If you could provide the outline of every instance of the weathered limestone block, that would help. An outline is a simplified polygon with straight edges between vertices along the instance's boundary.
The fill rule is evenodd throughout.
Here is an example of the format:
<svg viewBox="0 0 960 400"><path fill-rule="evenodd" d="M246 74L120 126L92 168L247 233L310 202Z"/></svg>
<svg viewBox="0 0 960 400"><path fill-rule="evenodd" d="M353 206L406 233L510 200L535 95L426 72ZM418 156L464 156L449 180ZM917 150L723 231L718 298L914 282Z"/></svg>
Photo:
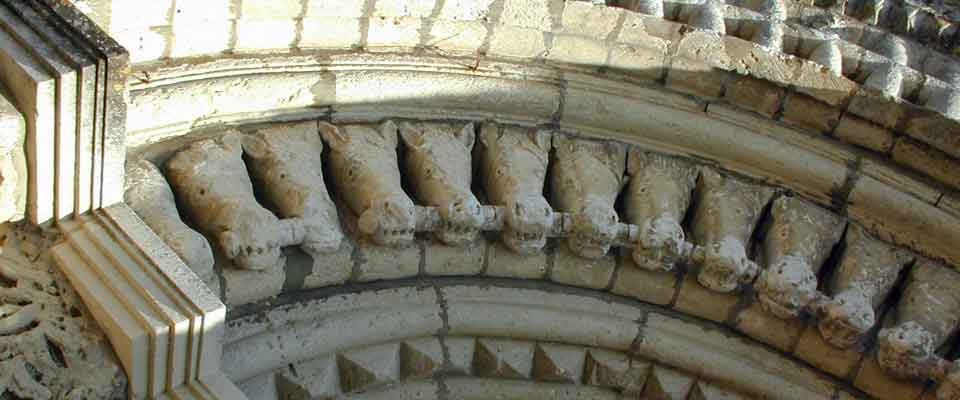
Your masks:
<svg viewBox="0 0 960 400"><path fill-rule="evenodd" d="M726 177L711 169L702 169L697 204L692 225L692 239L697 246L692 256L691 262L700 268L697 279L701 284L709 289L720 292L732 292L741 283L749 283L754 279L758 271L757 265L747 257L746 248L752 233L760 217L763 207L768 203L774 192L771 188L749 184L732 177Z"/></svg>
<svg viewBox="0 0 960 400"><path fill-rule="evenodd" d="M818 310L820 321L818 327L825 340L836 347L845 348L850 347L874 326L878 309L895 283L901 270L910 260L910 256L906 253L867 235L860 226L850 224L844 242L845 249L840 264L827 285L828 293L832 298Z"/></svg>
<svg viewBox="0 0 960 400"><path fill-rule="evenodd" d="M626 160L626 149L622 144L610 142L598 142L554 136L553 145L556 151L556 161L552 175L551 190L552 204L560 211L572 214L573 227L565 241L574 253L585 258L598 259L604 256L609 250L618 232L619 218L614 206L617 197L625 182L624 175Z"/></svg>
<svg viewBox="0 0 960 400"><path fill-rule="evenodd" d="M503 243L512 250L522 254L532 254L539 251L546 243L547 234L554 223L553 211L543 195L551 144L551 135L545 131L529 132L519 128L499 126L495 124L484 124L480 133L480 142L483 147L480 170L486 194L490 202L505 209L505 225L502 235Z"/></svg>
<svg viewBox="0 0 960 400"><path fill-rule="evenodd" d="M948 267L926 260L918 260L909 273L905 291L895 309L894 326L880 331L878 338L877 360L879 364L887 373L900 378L924 378L941 374L945 367L936 352L957 330L960 319L960 274Z"/></svg>
<svg viewBox="0 0 960 400"><path fill-rule="evenodd" d="M261 130L244 138L243 147L251 166L251 174L266 201L281 218L297 218L302 219L305 233L302 248L315 257L319 254L338 250L343 237L336 208L329 195L323 178L322 159L323 143L317 132L316 123L302 123L295 125L280 126Z"/></svg>
<svg viewBox="0 0 960 400"><path fill-rule="evenodd" d="M125 174L125 186L124 200L163 241L204 281L209 282L214 279L214 262L213 253L208 242L203 236L186 225L180 218L176 205L174 195L160 170L150 161L142 159L128 161Z"/></svg>
<svg viewBox="0 0 960 400"><path fill-rule="evenodd" d="M450 124L404 123L400 127L400 136L405 144L406 154L405 166L416 198L420 204L438 208L443 225L436 234L443 243L450 245L461 246L474 241L477 237L484 220L480 203L471 191L472 171L471 154L475 139L474 125L470 122L457 131Z"/></svg>
<svg viewBox="0 0 960 400"><path fill-rule="evenodd" d="M319 123L320 134L330 147L330 163L337 195L343 198L350 210L356 215L359 232L378 244L388 246L405 246L412 242L416 224L415 205L402 189L396 149L398 145L397 126L391 121L386 121L377 128L359 125L347 125L340 128L324 122Z"/></svg>
<svg viewBox="0 0 960 400"><path fill-rule="evenodd" d="M633 259L636 266L653 271L668 271L690 251L681 223L689 206L697 175L696 169L682 160L636 149L632 149L629 154L628 169L630 180L624 199L627 222L639 226L640 235L639 240L633 250Z"/></svg>
<svg viewBox="0 0 960 400"><path fill-rule="evenodd" d="M185 207L189 217L204 233L218 244L226 256L243 269L265 270L281 263L280 246L285 233L277 217L258 203L254 195L252 184L242 159L241 138L239 134L230 132L218 138L200 140L183 148L168 161L166 166L167 176L181 204Z"/></svg>
<svg viewBox="0 0 960 400"><path fill-rule="evenodd" d="M756 286L759 301L765 310L783 319L798 317L805 307L818 298L817 286L817 275L821 267L829 256L833 247L840 239L843 232L843 219L833 213L797 198L784 196L775 200L772 205L770 222L762 249L763 270Z"/></svg>

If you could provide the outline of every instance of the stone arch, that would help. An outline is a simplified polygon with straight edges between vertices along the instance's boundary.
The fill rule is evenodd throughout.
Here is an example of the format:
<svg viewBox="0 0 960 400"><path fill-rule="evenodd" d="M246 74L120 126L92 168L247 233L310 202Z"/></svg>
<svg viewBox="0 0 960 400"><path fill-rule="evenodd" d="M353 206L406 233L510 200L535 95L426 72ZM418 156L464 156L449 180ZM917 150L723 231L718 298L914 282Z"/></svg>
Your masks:
<svg viewBox="0 0 960 400"><path fill-rule="evenodd" d="M505 0L455 7L458 2L406 1L401 8L381 0L330 10L318 2L282 2L271 8L250 0L235 9L216 2L204 11L177 4L149 27L123 26L123 5L110 2L89 3L99 24L131 48L133 60L127 91L128 204L170 248L148 249L158 239L151 233L123 234L143 225L122 205L81 218L69 231L103 241L137 239L118 248L174 272L185 262L231 305L224 371L236 381L271 375L281 362L246 367L263 373L231 375L242 329L260 329L237 309L295 299L327 296L320 287L349 287L375 281L401 285L409 278L443 293L443 275L467 275L466 284L510 287L550 281L664 306L633 304L658 318L629 322L658 333L650 337L667 347L648 351L653 360L694 373L706 383L771 397L773 389L734 375L723 363L750 368L742 356L705 342L730 343L703 326L751 339L744 349L814 366L802 385L781 370L754 369L744 375L770 377L779 386L799 385L811 397L932 395L934 383L956 381L941 350L953 346L955 266L960 261L956 199L957 142L947 133L956 131L953 61L912 41L862 23L824 24L843 17L816 7L799 6L803 17L776 1L757 4L608 2L630 10L578 2ZM431 123L493 125L509 130L546 131L574 142L571 159L622 171L612 182L592 181L574 173L571 180L617 198L638 175L693 191L693 203L669 224L647 226L650 215L634 215L614 200L592 215L578 196L551 201L557 223L534 232L555 237L532 264L500 244L495 234L483 235L473 253L420 238L401 251L357 240L347 228L347 247L325 248L336 236L318 239L303 210L265 206L252 214L199 216L233 206L260 205L273 184L258 182L252 153L244 139L328 124L377 132L377 124L390 120ZM489 201L473 215L449 214L428 196L411 193L410 186L394 182L416 224L398 217L393 231L440 232L453 221L477 231L519 230ZM656 267L671 257L691 266L678 272L651 271L623 245L648 246ZM228 179L210 173L201 183L189 157L230 159ZM335 197L327 215L347 215L346 191L321 175L315 192ZM221 190L223 203L207 207L183 194L200 186L198 199L225 182L240 185ZM246 239L212 237L221 225L234 229L248 222ZM676 346L707 346L703 356L665 352L673 339ZM267 273L259 260L279 258L288 254L281 275ZM320 253L290 274L290 260L304 255L296 246ZM323 157L329 171L330 137L312 143L327 150L296 155ZM185 184L173 176L170 161L196 147L180 165ZM620 151L652 154L648 163L615 158ZM466 254L482 261L459 271L448 266ZM602 243L600 258L570 242ZM513 336L502 325L474 336ZM331 347L312 355L356 351L353 347ZM696 174L677 173L675 161L695 167ZM653 233L668 237L652 244L637 241ZM882 370L914 379L912 383L891 380ZM554 139L553 156L562 157L563 140ZM598 223L600 214L621 219L617 224ZM636 334L622 351L637 353ZM457 192L492 197L487 189ZM921 307L892 302L900 295ZM438 334L428 329L405 341ZM276 35L256 36L257 29L270 29ZM880 326L896 328L877 335Z"/></svg>

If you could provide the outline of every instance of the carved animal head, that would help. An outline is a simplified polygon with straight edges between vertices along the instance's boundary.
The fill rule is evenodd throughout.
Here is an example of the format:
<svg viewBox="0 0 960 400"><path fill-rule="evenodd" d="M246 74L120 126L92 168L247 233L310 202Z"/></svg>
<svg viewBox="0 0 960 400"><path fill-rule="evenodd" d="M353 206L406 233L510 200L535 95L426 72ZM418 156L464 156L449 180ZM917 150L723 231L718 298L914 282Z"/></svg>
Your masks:
<svg viewBox="0 0 960 400"><path fill-rule="evenodd" d="M606 254L617 234L619 218L614 206L617 197L625 182L624 177L626 158L626 148L620 144L609 142L598 142L555 136L552 143L556 150L557 164L554 170L551 195L557 208L571 213L574 225L571 235L567 237L567 242L571 250L581 257L594 259L599 258Z"/></svg>
<svg viewBox="0 0 960 400"><path fill-rule="evenodd" d="M667 271L672 270L675 264L685 257L689 251L689 245L685 240L685 235L679 221L670 215L665 215L648 221L641 228L640 240L634 248L632 255L635 263L639 268L655 271Z"/></svg>
<svg viewBox="0 0 960 400"><path fill-rule="evenodd" d="M798 317L807 305L817 297L817 280L809 263L801 257L788 255L762 272L756 286L759 302L764 309L780 318L785 319Z"/></svg>
<svg viewBox="0 0 960 400"><path fill-rule="evenodd" d="M407 149L407 167L416 196L421 203L430 206L438 207L444 225L437 234L441 241L450 245L462 245L473 241L477 236L483 223L483 215L480 203L470 190L472 174L471 153L475 140L474 125L470 122L457 132L449 132L449 125L445 124L403 123L400 127L400 135Z"/></svg>
<svg viewBox="0 0 960 400"><path fill-rule="evenodd" d="M358 219L358 227L361 233L370 237L377 244L396 247L408 244L414 239L416 221L415 206L407 196L394 195L381 199L365 210Z"/></svg>
<svg viewBox="0 0 960 400"><path fill-rule="evenodd" d="M740 283L748 283L753 280L757 273L758 269L757 265L747 257L743 243L738 239L731 237L725 237L718 242L696 248L692 258L693 263L701 268L697 277L699 282L706 288L719 292L730 292L736 289Z"/></svg>
<svg viewBox="0 0 960 400"><path fill-rule="evenodd" d="M592 259L600 259L609 251L618 231L618 217L613 207L597 199L590 200L588 199L579 210L573 212L573 232L566 238L571 251L582 257Z"/></svg>
<svg viewBox="0 0 960 400"><path fill-rule="evenodd" d="M416 225L415 206L402 188L396 149L398 144L397 127L392 121L386 121L377 128L359 125L349 125L340 128L322 121L318 126L321 136L331 149L331 165L337 192L358 217L358 228L361 233L380 245L401 246L412 242Z"/></svg>
<svg viewBox="0 0 960 400"><path fill-rule="evenodd" d="M849 290L835 294L832 300L823 306L820 311L818 328L825 341L838 348L849 348L862 338L873 326L875 322L875 313L869 301L861 294L853 290Z"/></svg>
<svg viewBox="0 0 960 400"><path fill-rule="evenodd" d="M893 328L881 330L878 336L879 340L877 354L877 359L882 369L893 376L904 379L913 379L923 377L936 359L933 335L915 322L909 321Z"/></svg>
<svg viewBox="0 0 960 400"><path fill-rule="evenodd" d="M484 149L482 171L486 192L494 204L501 205L505 208L505 226L501 237L507 247L521 254L531 254L541 250L546 243L547 236L554 223L553 210L542 194L548 165L548 157L551 146L551 133L542 130L532 133L519 129L509 133L495 124L488 123L483 126L479 137Z"/></svg>

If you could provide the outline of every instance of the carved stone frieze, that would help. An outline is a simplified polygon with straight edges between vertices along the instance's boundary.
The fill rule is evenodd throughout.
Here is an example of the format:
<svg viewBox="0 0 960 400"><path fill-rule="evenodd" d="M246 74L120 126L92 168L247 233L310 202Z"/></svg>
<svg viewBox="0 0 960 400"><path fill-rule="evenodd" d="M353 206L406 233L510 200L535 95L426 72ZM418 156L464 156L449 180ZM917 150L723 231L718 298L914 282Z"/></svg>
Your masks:
<svg viewBox="0 0 960 400"><path fill-rule="evenodd" d="M587 258L596 259L603 257L609 250L619 232L619 217L614 207L618 195L625 184L626 148L622 144L610 142L599 142L569 138L557 134L553 139L553 146L555 150L555 161L552 172L551 191L552 202L558 211L570 213L573 226L565 241L574 254Z"/></svg>
<svg viewBox="0 0 960 400"><path fill-rule="evenodd" d="M334 184L338 194L355 215L360 233L379 245L402 246L412 242L416 226L416 212L414 204L402 187L397 153L398 139L398 127L393 121L387 121L375 128L358 125L348 125L339 127L323 122L319 126L321 136L330 147L330 162Z"/></svg>
<svg viewBox="0 0 960 400"><path fill-rule="evenodd" d="M491 203L504 209L504 227L501 240L511 249L522 254L529 254L541 250L554 223L554 212L543 195L549 160L549 154L551 147L551 134L546 131L529 132L522 129L489 123L483 125L480 132L480 143L483 150L481 158L480 170L486 195Z"/></svg>

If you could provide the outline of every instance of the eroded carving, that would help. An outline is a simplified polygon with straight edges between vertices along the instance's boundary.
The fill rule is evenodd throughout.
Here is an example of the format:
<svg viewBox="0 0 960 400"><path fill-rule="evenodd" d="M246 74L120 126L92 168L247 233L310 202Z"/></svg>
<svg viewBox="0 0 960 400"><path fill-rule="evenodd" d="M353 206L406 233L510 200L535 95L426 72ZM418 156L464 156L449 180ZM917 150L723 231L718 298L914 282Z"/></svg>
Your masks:
<svg viewBox="0 0 960 400"><path fill-rule="evenodd" d="M629 154L628 169L630 180L624 199L627 221L639 227L639 238L632 254L635 263L638 267L650 270L671 270L677 262L689 254L691 247L686 241L681 223L689 206L697 175L697 170L687 163L678 159L636 149L632 149Z"/></svg>
<svg viewBox="0 0 960 400"><path fill-rule="evenodd" d="M203 280L209 282L214 278L214 258L209 244L203 236L186 225L179 216L174 195L160 170L151 162L144 159L128 161L126 166L124 200L163 241Z"/></svg>
<svg viewBox="0 0 960 400"><path fill-rule="evenodd" d="M472 173L471 154L475 139L474 125L470 122L458 130L450 124L404 123L400 125L400 135L406 147L405 168L408 173L414 194L419 204L437 208L443 223L440 229L435 233L442 242L449 245L463 245L476 239L484 222L484 217L480 203L471 191Z"/></svg>
<svg viewBox="0 0 960 400"><path fill-rule="evenodd" d="M326 188L323 177L322 160L323 143L318 134L315 122L261 130L244 138L243 147L251 165L251 174L266 200L281 218L300 218L303 222L304 232L303 249L312 254L325 253L337 250L343 237L336 208Z"/></svg>
<svg viewBox="0 0 960 400"><path fill-rule="evenodd" d="M481 166L481 173L487 197L492 204L503 207L505 224L501 239L511 249L522 254L530 254L542 249L554 223L553 211L543 195L551 144L551 134L546 131L529 132L518 128L504 127L493 124L485 124L480 131L480 141L483 148Z"/></svg>
<svg viewBox="0 0 960 400"><path fill-rule="evenodd" d="M26 166L23 148L23 136L22 131L16 132L9 130L0 135L0 222L5 222L14 219L18 214L22 214L26 195Z"/></svg>
<svg viewBox="0 0 960 400"><path fill-rule="evenodd" d="M260 270L270 268L279 264L281 260L280 247L285 233L277 217L259 204L254 196L253 188L242 158L241 136L237 133L228 133L218 138L200 140L183 148L170 159L166 166L167 176L178 198L189 216L205 234L218 244L226 256L236 263L240 268Z"/></svg>
<svg viewBox="0 0 960 400"><path fill-rule="evenodd" d="M558 135L553 137L553 145L556 150L556 160L552 174L551 195L554 205L558 211L570 213L573 226L565 241L574 253L585 258L598 259L604 256L609 250L619 231L619 218L614 206L617 197L625 182L624 177L626 158L626 147L620 143L592 141L568 138Z"/></svg>
<svg viewBox="0 0 960 400"><path fill-rule="evenodd" d="M414 204L402 188L397 154L398 138L398 127L391 121L386 121L377 128L358 125L335 126L324 122L319 123L320 134L330 147L330 163L337 193L357 217L357 223L360 233L379 245L400 246L412 243L416 226L416 212Z"/></svg>
<svg viewBox="0 0 960 400"><path fill-rule="evenodd" d="M817 286L817 274L843 233L843 220L838 216L826 210L796 198L784 196L777 199L772 203L770 219L762 249L762 258L764 266L756 285L758 299L765 310L783 319L797 317L810 304L818 298Z"/></svg>
<svg viewBox="0 0 960 400"><path fill-rule="evenodd" d="M893 327L880 330L878 337L877 359L880 366L891 375L902 378L923 378L929 376L943 376L947 364L935 353L957 329L960 318L960 273L928 260L919 260L910 271L903 296L896 306L894 317L895 322Z"/></svg>
<svg viewBox="0 0 960 400"><path fill-rule="evenodd" d="M820 319L818 327L824 339L834 346L842 348L851 347L876 324L876 313L895 283L904 265L910 261L910 256L904 252L867 235L861 226L850 224L844 240L844 251L839 266L832 276L827 287L832 299L823 304L818 312Z"/></svg>
<svg viewBox="0 0 960 400"><path fill-rule="evenodd" d="M0 250L0 398L45 400L52 399L117 399L125 397L126 380L106 338L96 328L96 323L87 315L79 297L53 265L46 249L53 241L40 237L44 234L24 228L5 225L0 227L0 240L3 244ZM40 253L32 255L22 252L24 248L39 249Z"/></svg>
<svg viewBox="0 0 960 400"><path fill-rule="evenodd" d="M746 248L752 233L761 215L762 209L769 201L774 192L771 188L746 183L732 177L724 176L714 170L705 168L701 172L701 179L692 227L692 239L698 247L694 250L691 261L700 269L696 279L705 287L720 292L729 292L735 290L739 284L752 282L758 271L757 265L747 257Z"/></svg>

